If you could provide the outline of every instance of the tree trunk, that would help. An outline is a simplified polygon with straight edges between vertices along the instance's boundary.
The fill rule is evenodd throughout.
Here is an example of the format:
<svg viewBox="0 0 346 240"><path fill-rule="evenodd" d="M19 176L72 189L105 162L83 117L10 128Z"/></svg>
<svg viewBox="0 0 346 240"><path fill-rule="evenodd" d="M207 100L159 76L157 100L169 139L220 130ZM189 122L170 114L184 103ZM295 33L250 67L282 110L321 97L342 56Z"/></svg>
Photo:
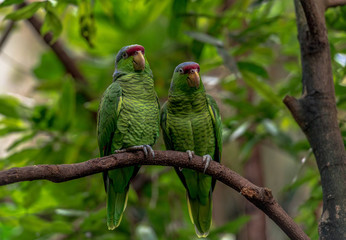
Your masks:
<svg viewBox="0 0 346 240"><path fill-rule="evenodd" d="M285 97L284 102L305 134L313 150L317 163L321 177L321 182L323 194L323 211L319 225L319 233L321 239L345 239L346 235L346 170L346 154L344 145L338 124L333 78L332 72L330 51L324 14L326 8L324 0L295 0L299 43L301 52L303 95L299 100L289 96Z"/></svg>

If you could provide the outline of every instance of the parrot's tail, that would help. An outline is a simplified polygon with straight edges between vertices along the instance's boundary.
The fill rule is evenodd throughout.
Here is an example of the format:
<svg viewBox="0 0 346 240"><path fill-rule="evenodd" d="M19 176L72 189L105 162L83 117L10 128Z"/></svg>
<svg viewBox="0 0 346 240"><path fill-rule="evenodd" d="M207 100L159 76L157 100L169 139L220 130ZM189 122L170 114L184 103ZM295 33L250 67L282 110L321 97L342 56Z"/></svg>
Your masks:
<svg viewBox="0 0 346 240"><path fill-rule="evenodd" d="M200 238L204 238L208 236L212 220L212 197L211 190L209 195L205 200L203 204L198 198L194 199L190 198L188 194L187 195L188 208L190 217L193 224L194 224L196 233L199 239Z"/></svg>
<svg viewBox="0 0 346 240"><path fill-rule="evenodd" d="M127 187L124 192L115 192L113 188L112 189L112 184L108 184L107 195L107 225L109 230L113 230L118 227L121 221L123 216L123 212L125 211L127 203L128 197L128 192L129 188Z"/></svg>

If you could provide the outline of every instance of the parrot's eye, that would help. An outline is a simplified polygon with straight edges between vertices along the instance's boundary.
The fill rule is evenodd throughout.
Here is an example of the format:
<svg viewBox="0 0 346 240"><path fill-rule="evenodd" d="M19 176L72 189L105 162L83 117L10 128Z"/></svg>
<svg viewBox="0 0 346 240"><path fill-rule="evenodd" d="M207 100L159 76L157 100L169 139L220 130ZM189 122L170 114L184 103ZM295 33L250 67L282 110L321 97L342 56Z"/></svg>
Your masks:
<svg viewBox="0 0 346 240"><path fill-rule="evenodd" d="M182 74L184 73L184 70L181 68L179 68L179 73Z"/></svg>
<svg viewBox="0 0 346 240"><path fill-rule="evenodd" d="M122 55L123 59L126 59L128 56L127 52L124 52Z"/></svg>

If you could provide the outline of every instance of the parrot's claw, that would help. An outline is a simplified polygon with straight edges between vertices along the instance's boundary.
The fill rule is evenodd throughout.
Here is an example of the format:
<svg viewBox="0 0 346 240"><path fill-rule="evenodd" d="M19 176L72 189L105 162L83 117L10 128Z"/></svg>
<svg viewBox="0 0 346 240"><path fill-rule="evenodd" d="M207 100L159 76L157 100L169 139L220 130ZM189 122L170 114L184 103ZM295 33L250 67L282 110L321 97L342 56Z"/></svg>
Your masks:
<svg viewBox="0 0 346 240"><path fill-rule="evenodd" d="M204 155L203 158L203 162L206 162L205 165L203 173L205 173L205 172L209 165L211 160L212 160L212 157L208 154L206 155Z"/></svg>
<svg viewBox="0 0 346 240"><path fill-rule="evenodd" d="M188 155L190 162L194 156L194 151L188 150L186 152Z"/></svg>
<svg viewBox="0 0 346 240"><path fill-rule="evenodd" d="M153 150L150 145L140 145L136 146L133 146L125 149L115 150L114 153L119 153L135 151L141 150L143 151L146 158L147 158L149 154L147 153L150 153L153 159L154 157L155 159L155 154Z"/></svg>
<svg viewBox="0 0 346 240"><path fill-rule="evenodd" d="M142 149L146 158L148 157L148 151L146 147L144 145Z"/></svg>
<svg viewBox="0 0 346 240"><path fill-rule="evenodd" d="M194 156L194 151L188 150L185 152L189 155L188 156L190 162ZM181 171L184 169L181 167L179 167L179 170Z"/></svg>
<svg viewBox="0 0 346 240"><path fill-rule="evenodd" d="M148 151L149 151L152 156L153 160L155 158L155 154L154 151L150 145L144 145L147 150Z"/></svg>

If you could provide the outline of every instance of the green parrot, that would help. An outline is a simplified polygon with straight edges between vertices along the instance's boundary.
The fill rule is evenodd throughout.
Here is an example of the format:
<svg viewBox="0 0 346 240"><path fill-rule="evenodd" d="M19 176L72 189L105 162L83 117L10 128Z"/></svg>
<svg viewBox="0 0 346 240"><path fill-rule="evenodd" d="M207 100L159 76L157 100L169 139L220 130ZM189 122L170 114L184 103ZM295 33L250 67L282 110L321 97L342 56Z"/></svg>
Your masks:
<svg viewBox="0 0 346 240"><path fill-rule="evenodd" d="M199 73L200 68L198 64L194 62L185 62L178 65L174 71L170 87L168 99L163 106L160 113L161 119L160 123L162 130L165 144L167 149L179 151L186 151L192 160L193 154L202 156L205 163L205 171L212 159L220 163L222 148L222 125L218 107L214 99L210 96L206 94L203 83L200 78ZM187 200L189 213L192 223L194 224L196 233L198 237L207 237L211 225L212 215L212 193L215 186L215 179L203 173L199 173L193 170L174 168L187 191Z"/></svg>
<svg viewBox="0 0 346 240"><path fill-rule="evenodd" d="M151 69L145 57L145 48L139 45L130 45L122 48L116 56L115 69L113 76L113 82L105 91L99 106L97 127L98 141L100 156L106 156L118 152L137 150L143 150L146 156L150 153L154 158L154 153L151 147L156 141L159 135L159 104L157 95L154 89L154 82ZM112 230L119 226L126 206L130 180L136 175L139 170L140 166L136 166L112 170L103 173L103 177L105 188L107 195L107 225L109 230Z"/></svg>

